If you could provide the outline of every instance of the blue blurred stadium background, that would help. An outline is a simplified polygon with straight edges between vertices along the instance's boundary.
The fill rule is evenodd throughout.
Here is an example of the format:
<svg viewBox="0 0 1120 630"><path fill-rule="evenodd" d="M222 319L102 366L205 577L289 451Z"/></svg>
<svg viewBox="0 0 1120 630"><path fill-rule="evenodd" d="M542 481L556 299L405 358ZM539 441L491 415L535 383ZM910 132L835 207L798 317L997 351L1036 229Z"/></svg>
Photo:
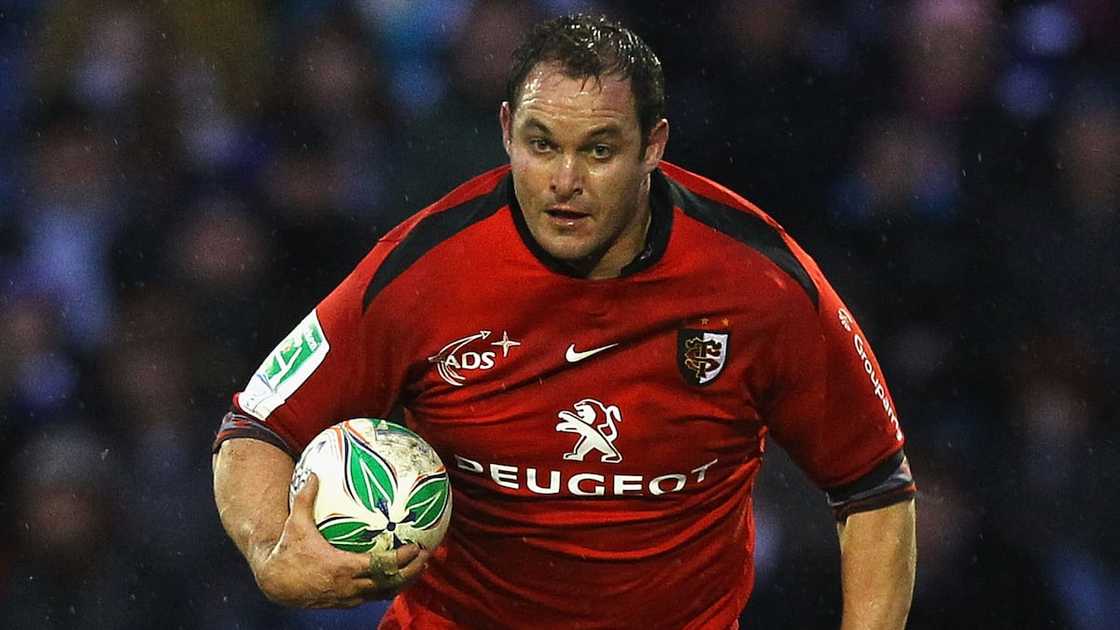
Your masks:
<svg viewBox="0 0 1120 630"><path fill-rule="evenodd" d="M344 613L283 611L264 600L218 523L210 493L210 440L228 401L274 344L335 284L387 228L469 176L503 161L496 116L511 48L538 17L581 8L622 18L654 46L666 67L672 133L667 158L738 189L776 217L819 261L875 342L903 420L919 487L919 574L910 628L1115 628L1120 622L1120 451L1117 446L1120 271L1120 5L1110 0L997 1L993 0L636 2L395 0L338 2L239 0L167 2L0 0L0 457L6 470L0 502L0 626L7 628L372 628L379 606ZM759 586L743 618L745 628L833 628L840 612L835 535L823 497L776 451L759 490Z"/></svg>

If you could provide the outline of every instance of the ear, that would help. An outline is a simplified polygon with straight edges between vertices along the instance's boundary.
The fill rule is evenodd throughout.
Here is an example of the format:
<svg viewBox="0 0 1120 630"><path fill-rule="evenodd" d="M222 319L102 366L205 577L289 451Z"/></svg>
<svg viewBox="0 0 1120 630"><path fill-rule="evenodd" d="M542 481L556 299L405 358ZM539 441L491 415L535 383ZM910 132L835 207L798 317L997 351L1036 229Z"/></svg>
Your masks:
<svg viewBox="0 0 1120 630"><path fill-rule="evenodd" d="M664 154L669 135L669 125L667 119L662 118L655 125L650 133L648 142L642 159L643 165L643 169L646 173L650 173L657 168Z"/></svg>
<svg viewBox="0 0 1120 630"><path fill-rule="evenodd" d="M511 152L512 132L512 113L508 102L502 102L500 109L499 116L502 133L502 140L503 147L509 157Z"/></svg>

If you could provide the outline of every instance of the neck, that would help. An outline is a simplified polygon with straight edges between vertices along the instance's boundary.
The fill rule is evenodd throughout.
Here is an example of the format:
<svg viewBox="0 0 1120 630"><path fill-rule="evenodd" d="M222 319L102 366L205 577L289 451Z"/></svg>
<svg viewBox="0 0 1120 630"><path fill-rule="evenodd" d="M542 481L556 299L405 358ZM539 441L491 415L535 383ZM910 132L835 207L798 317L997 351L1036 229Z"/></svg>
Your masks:
<svg viewBox="0 0 1120 630"><path fill-rule="evenodd" d="M648 175L638 189L637 211L633 219L616 240L609 244L605 250L573 265L578 274L590 279L614 278L620 276L623 269L637 257L645 245L652 217L652 211L650 199L650 178Z"/></svg>

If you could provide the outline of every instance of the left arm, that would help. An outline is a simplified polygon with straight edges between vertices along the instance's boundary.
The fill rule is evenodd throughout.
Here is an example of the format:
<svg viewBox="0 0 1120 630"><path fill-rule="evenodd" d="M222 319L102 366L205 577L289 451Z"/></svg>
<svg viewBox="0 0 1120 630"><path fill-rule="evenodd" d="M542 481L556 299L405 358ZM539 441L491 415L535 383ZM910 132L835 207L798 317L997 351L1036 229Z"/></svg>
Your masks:
<svg viewBox="0 0 1120 630"><path fill-rule="evenodd" d="M916 557L914 500L910 500L874 510L855 513L837 525L841 552L843 604L842 630L891 630L904 628L910 607L915 575Z"/></svg>
<svg viewBox="0 0 1120 630"><path fill-rule="evenodd" d="M910 608L916 561L914 497L916 488L903 448L905 442L897 412L882 369L863 330L812 259L783 232L783 240L804 274L811 282L803 299L792 282L773 334L768 365L773 370L766 384L764 417L775 440L826 494L837 520L842 560L843 630L898 630L904 627Z"/></svg>

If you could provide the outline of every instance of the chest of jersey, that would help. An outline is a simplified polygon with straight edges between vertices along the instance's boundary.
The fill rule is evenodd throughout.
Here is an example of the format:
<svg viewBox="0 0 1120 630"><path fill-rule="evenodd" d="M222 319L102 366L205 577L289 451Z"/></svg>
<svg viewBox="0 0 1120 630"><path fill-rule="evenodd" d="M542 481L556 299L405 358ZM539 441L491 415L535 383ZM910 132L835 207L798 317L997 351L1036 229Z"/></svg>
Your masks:
<svg viewBox="0 0 1120 630"><path fill-rule="evenodd" d="M514 252L496 251L490 263L436 283L443 288L424 300L433 316L412 320L410 335L415 341L405 402L410 422L440 451L459 484L507 494L572 496L645 496L683 492L759 453L767 334L773 323L741 284L702 265L676 264L671 257L649 273L602 281L577 280L557 274Z"/></svg>

